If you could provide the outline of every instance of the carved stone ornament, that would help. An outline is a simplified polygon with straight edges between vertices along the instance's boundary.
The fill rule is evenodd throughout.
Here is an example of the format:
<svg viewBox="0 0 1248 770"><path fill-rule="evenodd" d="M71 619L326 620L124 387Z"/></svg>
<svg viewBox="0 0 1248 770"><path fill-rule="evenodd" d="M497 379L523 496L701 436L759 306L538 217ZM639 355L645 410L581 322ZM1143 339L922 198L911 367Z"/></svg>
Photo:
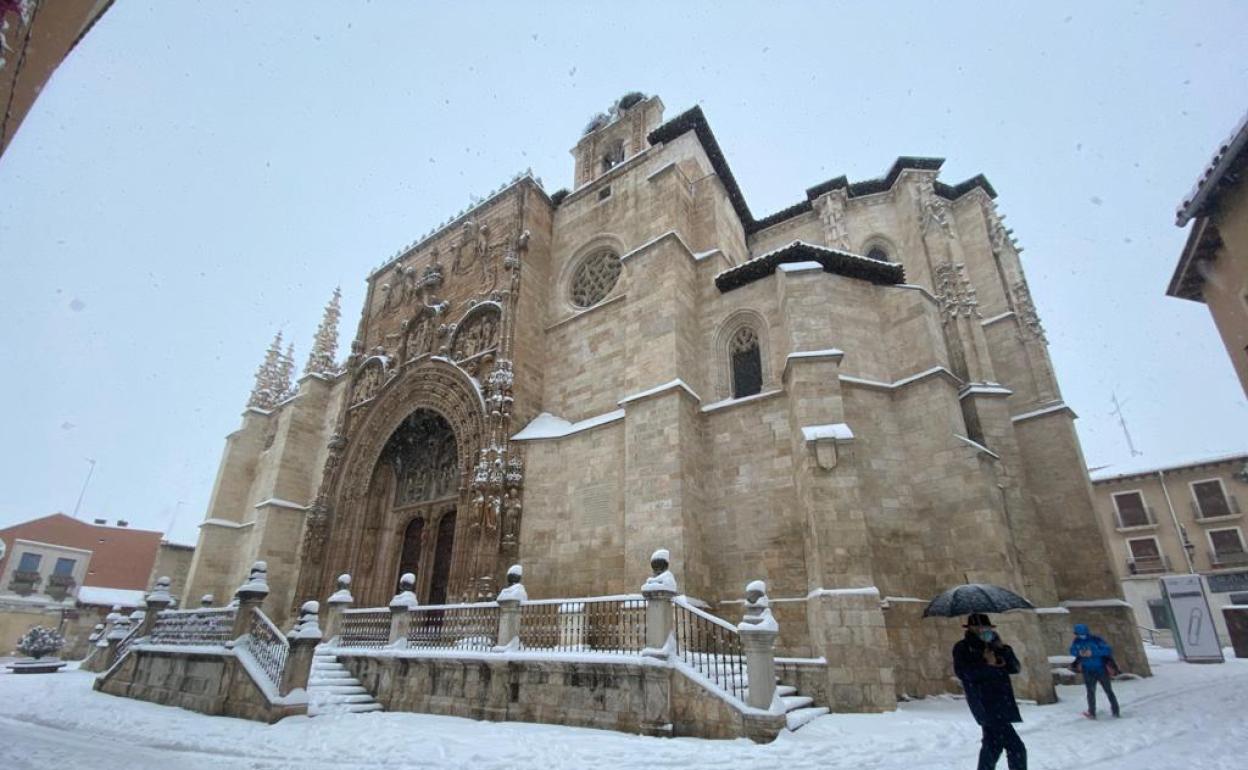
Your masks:
<svg viewBox="0 0 1248 770"><path fill-rule="evenodd" d="M843 191L835 191L819 198L816 202L816 209L823 227L823 232L825 243L830 248L846 250L850 247L848 231L846 221L846 211L847 197Z"/></svg>
<svg viewBox="0 0 1248 770"><path fill-rule="evenodd" d="M374 397L384 381L385 376L384 359L380 357L375 357L365 362L356 377L352 386L349 407L353 407L370 400Z"/></svg>
<svg viewBox="0 0 1248 770"><path fill-rule="evenodd" d="M949 216L949 203L935 194L933 181L929 176L919 177L918 183L922 230L926 234L937 228L947 237L952 237L952 228Z"/></svg>
<svg viewBox="0 0 1248 770"><path fill-rule="evenodd" d="M444 418L429 410L418 410L408 417L395 432L386 448L386 457L392 466L397 482L395 492L395 506L403 506L442 498L455 494L459 484L458 452L453 431Z"/></svg>
<svg viewBox="0 0 1248 770"><path fill-rule="evenodd" d="M1015 310L1024 332L1042 341L1047 341L1044 330L1035 307L1028 285L1025 280L1019 280L1011 289L1014 300Z"/></svg>
<svg viewBox="0 0 1248 770"><path fill-rule="evenodd" d="M449 346L449 359L459 362L489 350L497 349L501 324L501 314L499 306L491 301L474 307L454 328L453 337Z"/></svg>
<svg viewBox="0 0 1248 770"><path fill-rule="evenodd" d="M935 294L945 320L953 320L960 316L966 318L978 318L982 317L978 307L977 293L966 274L964 264L960 263L945 262L937 266L934 271Z"/></svg>

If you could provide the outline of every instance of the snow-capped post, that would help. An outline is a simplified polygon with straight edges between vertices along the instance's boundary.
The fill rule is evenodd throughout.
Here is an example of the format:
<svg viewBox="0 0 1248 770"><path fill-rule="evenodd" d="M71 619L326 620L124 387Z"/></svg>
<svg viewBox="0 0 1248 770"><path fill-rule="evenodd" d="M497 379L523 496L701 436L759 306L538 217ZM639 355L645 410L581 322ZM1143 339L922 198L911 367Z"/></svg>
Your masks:
<svg viewBox="0 0 1248 770"><path fill-rule="evenodd" d="M391 616L391 623L389 641L389 646L402 648L407 646L407 641L411 623L411 610L418 608L418 600L414 592L415 582L415 575L409 572L402 575L400 579L400 591L392 599L389 605Z"/></svg>
<svg viewBox="0 0 1248 770"><path fill-rule="evenodd" d="M353 603L353 597L350 591L351 576L345 573L338 576L336 583L336 591L328 598L327 603L326 621L324 627L324 637L326 641L331 641L339 635L344 610L349 609Z"/></svg>
<svg viewBox="0 0 1248 770"><path fill-rule="evenodd" d="M279 692L284 696L297 689L306 689L316 646L322 641L322 634L319 624L319 603L315 601L307 601L301 606L298 619L287 636L289 650L282 674Z"/></svg>
<svg viewBox="0 0 1248 770"><path fill-rule="evenodd" d="M209 592L208 594L204 594L201 598L200 603L201 608L211 608L215 601L215 596Z"/></svg>
<svg viewBox="0 0 1248 770"><path fill-rule="evenodd" d="M232 633L232 638L236 640L248 633L251 617L254 611L260 608L269 592L269 587L267 583L267 564L263 561L257 561L252 564L248 580L235 591L235 600L237 606Z"/></svg>
<svg viewBox="0 0 1248 770"><path fill-rule="evenodd" d="M116 662L118 654L118 646L130 633L132 629L130 618L119 612L114 612L117 616L105 638L107 648L105 659L105 671Z"/></svg>
<svg viewBox="0 0 1248 770"><path fill-rule="evenodd" d="M652 574L643 584L641 592L647 601L646 612L646 648L642 651L643 655L664 659L668 657L668 642L673 630L673 618L672 601L678 592L676 580L670 570L670 552L666 549L658 549L652 555L650 561Z"/></svg>
<svg viewBox="0 0 1248 770"><path fill-rule="evenodd" d="M749 706L760 709L769 709L775 696L775 646L779 631L769 605L764 580L754 580L747 585L744 617L737 627L745 651L748 687L746 701Z"/></svg>
<svg viewBox="0 0 1248 770"><path fill-rule="evenodd" d="M167 609L172 602L172 597L169 591L171 580L168 576L161 576L157 580L153 589L145 598L146 610L139 633L139 637L149 637L159 613Z"/></svg>
<svg viewBox="0 0 1248 770"><path fill-rule="evenodd" d="M527 593L522 583L523 572L521 565L515 564L508 569L506 578L507 584L498 594L496 601L500 608L497 641L494 651L499 652L511 649L518 649L521 617L521 603L528 600Z"/></svg>

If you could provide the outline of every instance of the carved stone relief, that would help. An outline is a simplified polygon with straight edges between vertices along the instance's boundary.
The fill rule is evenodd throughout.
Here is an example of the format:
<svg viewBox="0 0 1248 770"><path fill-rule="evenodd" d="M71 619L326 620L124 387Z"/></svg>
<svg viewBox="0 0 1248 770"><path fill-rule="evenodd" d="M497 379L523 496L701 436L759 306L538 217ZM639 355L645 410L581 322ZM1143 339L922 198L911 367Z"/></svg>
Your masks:
<svg viewBox="0 0 1248 770"><path fill-rule="evenodd" d="M352 388L349 406L354 407L373 398L384 381L385 373L383 360L379 357L365 362L356 376Z"/></svg>
<svg viewBox="0 0 1248 770"><path fill-rule="evenodd" d="M397 482L395 493L395 506L401 506L439 499L455 494L459 480L457 447L452 429L445 419L430 410L418 410L406 419L392 437L385 451L385 457L392 464Z"/></svg>
<svg viewBox="0 0 1248 770"><path fill-rule="evenodd" d="M847 199L844 192L838 191L820 197L816 202L816 206L823 229L825 244L830 248L846 250L850 247L849 235L846 223L846 207Z"/></svg>
<svg viewBox="0 0 1248 770"><path fill-rule="evenodd" d="M454 335L449 348L449 359L458 362L489 350L497 349L499 336L501 315L497 303L483 303L472 310L454 329Z"/></svg>
<svg viewBox="0 0 1248 770"><path fill-rule="evenodd" d="M966 273L964 264L960 263L944 262L934 269L935 293L945 320L953 320L960 316L967 318L978 318L982 317L978 307L977 293Z"/></svg>
<svg viewBox="0 0 1248 770"><path fill-rule="evenodd" d="M1012 285L1011 290L1014 298L1015 310L1024 332L1042 341L1047 341L1045 333L1037 312L1028 285L1024 279Z"/></svg>

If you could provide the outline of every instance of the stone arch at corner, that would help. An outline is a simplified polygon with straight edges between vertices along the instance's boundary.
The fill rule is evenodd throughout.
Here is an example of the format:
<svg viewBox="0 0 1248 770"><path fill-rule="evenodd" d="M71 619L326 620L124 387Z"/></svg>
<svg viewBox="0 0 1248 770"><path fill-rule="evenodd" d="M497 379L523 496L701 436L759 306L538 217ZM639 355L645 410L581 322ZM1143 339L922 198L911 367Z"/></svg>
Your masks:
<svg viewBox="0 0 1248 770"><path fill-rule="evenodd" d="M455 437L459 477L455 508L462 513L457 519L449 591L451 597L465 593L469 579L461 553L469 553L470 503L469 488L473 469L485 436L485 409L481 394L473 380L459 367L440 357L431 357L402 368L399 373L381 386L373 400L351 409L345 421L346 450L336 477L325 481L333 486L326 499L331 518L323 563L303 565L318 572L318 597L327 594L334 576L346 571L353 575L353 590L357 604L385 604L393 591L388 571L372 561L374 554L369 552L371 530L386 529L386 522L369 520L377 490L373 488L374 473L387 442L407 417L417 410L429 410L441 416L450 425Z"/></svg>

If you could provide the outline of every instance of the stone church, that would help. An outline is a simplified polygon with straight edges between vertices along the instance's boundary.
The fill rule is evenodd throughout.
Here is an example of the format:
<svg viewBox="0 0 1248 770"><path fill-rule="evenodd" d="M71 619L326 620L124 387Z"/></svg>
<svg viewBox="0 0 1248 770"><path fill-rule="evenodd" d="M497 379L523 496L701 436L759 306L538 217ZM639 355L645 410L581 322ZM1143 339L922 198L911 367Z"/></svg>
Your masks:
<svg viewBox="0 0 1248 770"><path fill-rule="evenodd" d="M368 294L346 365L335 363L337 303L331 304L298 388L288 386L293 362L274 343L239 429L229 436L183 601L228 596L255 559L267 560L278 622L300 601L329 595L336 574L350 572L357 606L385 605L403 572L415 573L419 600L427 604L490 600L511 563L522 563L529 596L536 598L635 593L652 551L667 547L682 592L735 623L747 581L765 578L781 630L780 655L826 661L830 691L839 710L888 710L899 696L944 692L949 686L948 649L962 633L956 620L920 620L925 598L963 581L994 583L1022 592L1040 609L999 617L1025 664L1019 689L1042 702L1054 699L1047 656L1064 650L1072 622L1089 622L1116 646L1125 669L1148 673L1133 619L1110 569L1070 408L1063 401L1015 243L994 202L997 193L983 175L953 184L940 180L941 158L900 157L881 178L851 182L844 175L814 185L796 205L762 218L753 215L701 108L665 121L660 98L633 92L589 123L574 147L574 187L549 195L531 175L523 175L399 253L367 276Z"/></svg>

